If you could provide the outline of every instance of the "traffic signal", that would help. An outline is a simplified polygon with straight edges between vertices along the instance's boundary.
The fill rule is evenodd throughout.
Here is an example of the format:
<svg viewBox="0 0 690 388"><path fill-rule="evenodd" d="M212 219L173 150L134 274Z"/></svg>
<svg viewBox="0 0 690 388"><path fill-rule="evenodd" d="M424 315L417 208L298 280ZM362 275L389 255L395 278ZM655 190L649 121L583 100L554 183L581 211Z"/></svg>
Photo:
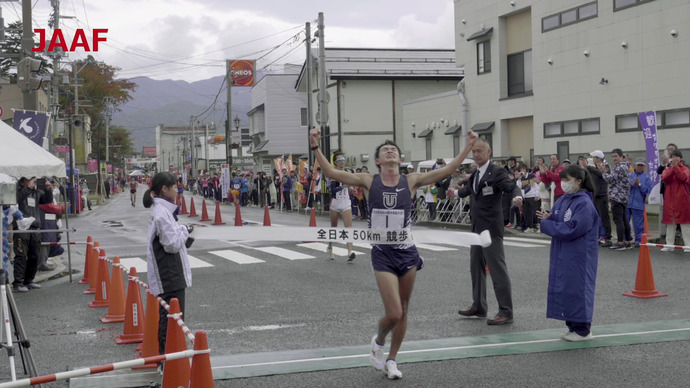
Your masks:
<svg viewBox="0 0 690 388"><path fill-rule="evenodd" d="M17 63L17 86L24 91L30 91L39 89L43 80L37 76L43 61L29 57L25 57Z"/></svg>

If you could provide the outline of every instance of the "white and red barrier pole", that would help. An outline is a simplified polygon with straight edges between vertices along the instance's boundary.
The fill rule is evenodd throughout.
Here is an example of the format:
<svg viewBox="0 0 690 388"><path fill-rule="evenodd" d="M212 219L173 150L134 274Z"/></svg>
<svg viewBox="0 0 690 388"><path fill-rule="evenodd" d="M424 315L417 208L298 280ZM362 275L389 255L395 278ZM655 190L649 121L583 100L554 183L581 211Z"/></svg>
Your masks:
<svg viewBox="0 0 690 388"><path fill-rule="evenodd" d="M639 245L644 245L650 247L669 248L681 250L690 250L690 246L686 246L672 245L658 244L649 243L645 244L641 244Z"/></svg>
<svg viewBox="0 0 690 388"><path fill-rule="evenodd" d="M137 359L119 362L110 364L79 369L71 371L62 372L9 382L4 383L0 383L0 388L24 387L83 376L124 369L129 369L133 367L143 365L149 363L155 363L180 359L185 358L190 358L197 354L211 353L209 349L203 350L189 350Z"/></svg>

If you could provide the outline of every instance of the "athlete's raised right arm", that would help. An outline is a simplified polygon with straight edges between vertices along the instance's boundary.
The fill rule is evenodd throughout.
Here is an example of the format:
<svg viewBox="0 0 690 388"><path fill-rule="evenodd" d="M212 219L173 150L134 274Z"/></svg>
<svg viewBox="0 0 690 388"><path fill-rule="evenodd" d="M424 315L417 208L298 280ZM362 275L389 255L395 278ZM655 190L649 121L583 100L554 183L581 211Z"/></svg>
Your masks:
<svg viewBox="0 0 690 388"><path fill-rule="evenodd" d="M310 130L310 146L313 151L321 169L324 175L325 176L347 185L364 187L368 190L371 184L373 177L371 174L357 173L353 173L335 169L323 154L318 146L318 144L321 133L320 128L314 128Z"/></svg>

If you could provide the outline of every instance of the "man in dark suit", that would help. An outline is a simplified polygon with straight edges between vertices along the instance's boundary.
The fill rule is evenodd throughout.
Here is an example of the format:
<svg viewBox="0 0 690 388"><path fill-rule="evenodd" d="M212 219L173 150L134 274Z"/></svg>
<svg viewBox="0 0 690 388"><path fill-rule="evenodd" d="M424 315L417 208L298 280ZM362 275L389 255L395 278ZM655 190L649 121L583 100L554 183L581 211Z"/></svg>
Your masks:
<svg viewBox="0 0 690 388"><path fill-rule="evenodd" d="M474 316L487 317L486 286L486 265L490 271L494 289L499 308L498 313L491 319L487 320L488 325L498 325L509 324L513 322L513 315L511 285L505 260L503 241L504 228L502 206L502 192L510 195L516 205L521 207L522 201L521 189L510 179L505 169L490 162L491 150L489 144L478 138L472 150L474 160L478 167L470 177L467 185L458 190L448 190L448 196L470 197L470 214L472 221L472 232L479 233L489 229L492 239L491 245L485 248L478 246L470 246L473 303L468 309L457 311L460 315L468 317Z"/></svg>

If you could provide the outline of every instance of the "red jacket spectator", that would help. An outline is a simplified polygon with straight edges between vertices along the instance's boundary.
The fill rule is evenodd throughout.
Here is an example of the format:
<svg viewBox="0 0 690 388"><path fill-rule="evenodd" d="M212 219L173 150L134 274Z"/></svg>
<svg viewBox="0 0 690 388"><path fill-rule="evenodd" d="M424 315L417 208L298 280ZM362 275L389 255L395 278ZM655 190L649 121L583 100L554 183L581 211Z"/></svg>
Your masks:
<svg viewBox="0 0 690 388"><path fill-rule="evenodd" d="M661 178L665 185L664 204L662 223L667 224L690 224L690 194L689 190L690 180L690 169L682 162L681 157L672 155L672 158L679 161L672 160L671 164L663 172Z"/></svg>
<svg viewBox="0 0 690 388"><path fill-rule="evenodd" d="M563 196L564 192L561 187L561 179L560 175L561 171L563 171L565 167L561 165L559 160L556 155L551 155L551 164L550 169L546 170L545 166L543 164L540 176L541 181L548 187L551 182L555 183L554 196L555 197Z"/></svg>

